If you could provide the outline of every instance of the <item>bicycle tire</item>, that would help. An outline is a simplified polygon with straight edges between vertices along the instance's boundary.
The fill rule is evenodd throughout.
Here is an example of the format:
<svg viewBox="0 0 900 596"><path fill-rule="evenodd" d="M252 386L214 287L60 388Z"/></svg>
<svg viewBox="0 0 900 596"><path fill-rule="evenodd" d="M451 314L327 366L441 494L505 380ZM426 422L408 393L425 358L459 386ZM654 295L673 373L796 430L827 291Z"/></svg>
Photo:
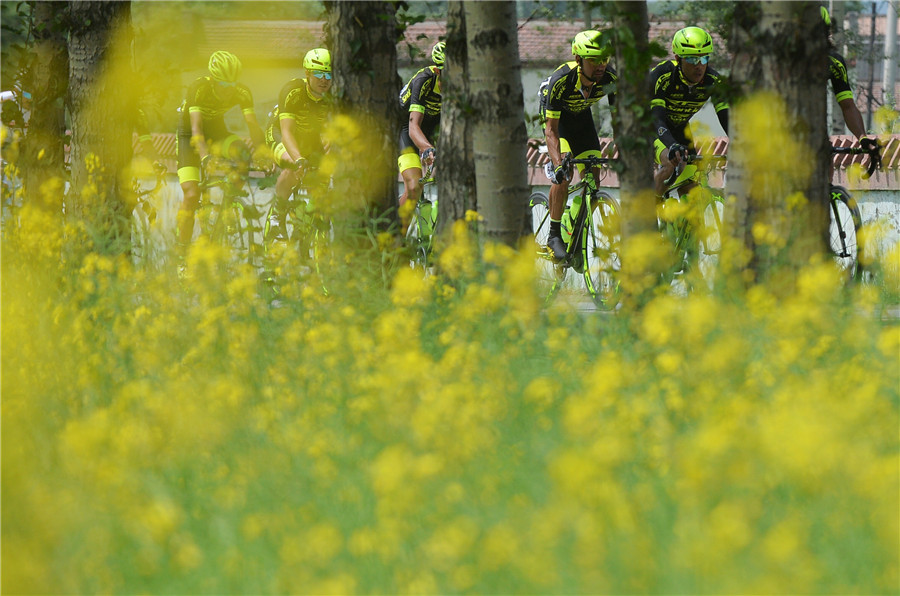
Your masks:
<svg viewBox="0 0 900 596"><path fill-rule="evenodd" d="M565 280L567 269L566 267L553 261L552 254L547 244L549 236L550 217L548 196L542 192L533 192L529 199L529 205L531 216L531 228L536 245L537 259L537 282L542 291L547 290L547 300L550 300Z"/></svg>
<svg viewBox="0 0 900 596"><path fill-rule="evenodd" d="M718 268L724 235L724 222L725 212L724 199L722 195L714 191L704 209L700 228L697 232L699 236L698 257L698 271L712 290Z"/></svg>
<svg viewBox="0 0 900 596"><path fill-rule="evenodd" d="M420 231L418 210L417 209L408 227L406 235L407 245L411 249L412 253L409 264L412 269L420 269L427 274L428 256L428 251L426 246L420 237Z"/></svg>
<svg viewBox="0 0 900 596"><path fill-rule="evenodd" d="M584 268L583 276L586 290L597 307L602 310L613 310L619 302L619 274L621 270L621 208L615 198L604 192L598 192L592 200L590 226L586 226L582 234L582 245Z"/></svg>
<svg viewBox="0 0 900 596"><path fill-rule="evenodd" d="M863 278L861 266L859 260L859 250L858 235L863 223L857 203L847 190L839 186L831 186L830 191L829 211L830 215L829 232L829 248L836 263L843 272L848 280L859 281Z"/></svg>
<svg viewBox="0 0 900 596"><path fill-rule="evenodd" d="M132 262L136 264L148 265L152 249L152 241L149 218L139 204L132 212L131 249Z"/></svg>

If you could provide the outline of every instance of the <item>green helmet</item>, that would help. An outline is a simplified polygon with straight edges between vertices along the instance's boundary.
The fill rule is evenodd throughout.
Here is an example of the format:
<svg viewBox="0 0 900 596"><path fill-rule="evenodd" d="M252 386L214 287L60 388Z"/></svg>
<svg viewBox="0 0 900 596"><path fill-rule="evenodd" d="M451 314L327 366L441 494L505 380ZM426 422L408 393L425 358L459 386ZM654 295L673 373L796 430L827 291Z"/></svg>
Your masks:
<svg viewBox="0 0 900 596"><path fill-rule="evenodd" d="M829 13L825 6L821 6L820 9L821 15L826 27L831 27L831 21Z"/></svg>
<svg viewBox="0 0 900 596"><path fill-rule="evenodd" d="M327 49L321 48L316 48L306 53L303 62L303 67L307 70L314 70L330 72L332 70L330 53Z"/></svg>
<svg viewBox="0 0 900 596"><path fill-rule="evenodd" d="M445 42L439 40L432 49L431 54L432 59L435 65L442 69L445 61Z"/></svg>
<svg viewBox="0 0 900 596"><path fill-rule="evenodd" d="M602 60L608 58L611 53L607 44L601 42L601 35L600 31L594 30L587 30L577 34L573 40L572 45L572 52L574 56L579 56L583 58L599 59Z"/></svg>
<svg viewBox="0 0 900 596"><path fill-rule="evenodd" d="M236 82L240 76L242 68L241 62L233 53L226 51L216 51L211 55L208 65L208 69L213 78L218 81L227 82Z"/></svg>
<svg viewBox="0 0 900 596"><path fill-rule="evenodd" d="M682 56L705 55L713 53L713 43L712 38L708 32L701 28L697 27L686 27L675 33L672 43L672 51L677 56Z"/></svg>

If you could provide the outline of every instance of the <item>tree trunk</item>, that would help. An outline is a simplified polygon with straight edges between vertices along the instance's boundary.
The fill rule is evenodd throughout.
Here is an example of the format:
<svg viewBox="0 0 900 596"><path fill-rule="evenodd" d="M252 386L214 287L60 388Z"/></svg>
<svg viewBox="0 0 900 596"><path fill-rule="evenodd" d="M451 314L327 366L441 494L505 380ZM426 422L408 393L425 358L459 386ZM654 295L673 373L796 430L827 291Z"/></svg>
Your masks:
<svg viewBox="0 0 900 596"><path fill-rule="evenodd" d="M516 247L523 228L528 194L526 161L525 157L527 136L524 120L524 110L519 57L515 3L510 1L466 2L465 7L466 36L468 45L470 102L473 112L471 123L474 154L478 210L484 219L480 227L483 242L497 242Z"/></svg>
<svg viewBox="0 0 900 596"><path fill-rule="evenodd" d="M333 93L337 101L338 112L346 117L338 127L329 154L335 158L334 194L337 210L331 214L336 217L367 212L381 230L398 225L397 206L397 154L400 112L398 93L401 85L397 71L396 43L399 35L395 4L388 2L336 0L324 3L328 12L327 31L327 45L331 49L334 78Z"/></svg>
<svg viewBox="0 0 900 596"><path fill-rule="evenodd" d="M66 1L36 2L33 7L34 56L29 72L30 78L23 82L23 89L32 94L32 109L19 166L23 174L25 190L29 201L60 211L64 186L64 142L65 128L63 103L67 87L68 69L68 56L64 18L66 14ZM58 180L57 184L45 185L50 180Z"/></svg>
<svg viewBox="0 0 900 596"><path fill-rule="evenodd" d="M656 213L656 199L653 189L653 126L649 117L650 93L647 84L646 73L654 66L648 40L649 27L646 1L632 2L619 0L611 5L613 26L616 70L619 78L616 96L616 107L613 111L613 123L619 154L619 169L620 195L623 214L622 230L623 238L623 270L626 274L624 279L645 281L632 287L622 286L629 302L639 306L659 277L655 271L633 271L633 265L628 258L628 247L644 239L658 240Z"/></svg>
<svg viewBox="0 0 900 596"><path fill-rule="evenodd" d="M735 113L731 134L734 142L730 151L728 183L730 192L737 196L743 228L738 231L740 239L748 240L754 256L751 263L759 280L772 279L789 286L797 269L808 263L812 255L825 253L828 228L827 193L829 152L826 121L825 82L827 78L827 44L818 3L809 1L790 3L765 0L758 11L739 2L735 14L736 40L739 48L732 71L743 98ZM796 68L796 64L806 64L807 68Z"/></svg>
<svg viewBox="0 0 900 596"><path fill-rule="evenodd" d="M71 162L72 187L67 204L67 216L83 220L96 249L104 252L119 253L128 250L129 226L129 212L123 199L130 189L130 181L121 177L132 156L132 136L134 125L132 96L123 90L135 87L135 82L131 80L131 45L130 2L74 1L69 4L71 19L69 41L69 77L68 104L72 119Z"/></svg>
<svg viewBox="0 0 900 596"><path fill-rule="evenodd" d="M437 147L436 171L439 201L437 227L439 236L454 221L463 219L467 210L476 210L476 197L475 168L472 150L472 130L467 103L469 95L468 53L466 43L466 31L464 3L460 0L451 0L448 4L447 33L444 68L441 77L442 92L441 129Z"/></svg>

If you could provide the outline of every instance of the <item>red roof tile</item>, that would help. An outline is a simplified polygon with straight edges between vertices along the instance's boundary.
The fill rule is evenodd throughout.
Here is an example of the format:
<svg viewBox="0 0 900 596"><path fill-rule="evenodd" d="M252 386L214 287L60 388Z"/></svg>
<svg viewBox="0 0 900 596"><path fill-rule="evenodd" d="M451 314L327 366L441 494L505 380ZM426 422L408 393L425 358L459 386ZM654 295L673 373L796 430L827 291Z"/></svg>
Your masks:
<svg viewBox="0 0 900 596"><path fill-rule="evenodd" d="M882 137L882 171L874 174L871 180L863 182L861 186L875 190L900 188L900 133L886 138ZM540 151L544 139L529 139L526 151L526 159L528 167L528 182L532 185L546 185L547 181L542 168L549 160L548 155ZM175 133L153 133L152 138L154 147L170 172L176 172L176 144ZM849 182L847 176L849 167L854 163L860 163L863 159L863 155L834 155L835 174L834 183L847 186ZM728 142L727 137L717 137L700 146L699 153L723 155L727 154ZM601 152L613 158L618 158L618 150L611 138L600 138ZM856 146L855 137L844 135L830 137L832 144L843 147ZM617 174L611 170L601 185L609 187L618 187ZM139 151L138 135L134 135L134 151ZM725 170L725 163L715 166L720 170ZM249 143L249 139L244 140Z"/></svg>

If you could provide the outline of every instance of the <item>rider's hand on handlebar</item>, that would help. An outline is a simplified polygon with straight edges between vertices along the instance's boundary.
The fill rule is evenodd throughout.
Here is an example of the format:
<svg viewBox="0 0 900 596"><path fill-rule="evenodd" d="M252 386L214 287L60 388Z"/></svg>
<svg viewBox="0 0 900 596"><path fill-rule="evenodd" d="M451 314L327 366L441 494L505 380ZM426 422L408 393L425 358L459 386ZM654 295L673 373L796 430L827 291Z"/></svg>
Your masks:
<svg viewBox="0 0 900 596"><path fill-rule="evenodd" d="M872 153L879 149L879 145L878 140L870 137L862 137L859 142L860 143L860 147L868 153Z"/></svg>
<svg viewBox="0 0 900 596"><path fill-rule="evenodd" d="M877 139L869 137L864 137L859 140L860 147L869 155L869 164L866 175L864 175L864 179L870 177L876 169L881 169L882 165L880 151L880 146Z"/></svg>
<svg viewBox="0 0 900 596"><path fill-rule="evenodd" d="M668 158L674 165L678 165L681 161L685 159L687 155L687 148L681 144L675 143L669 147L668 152Z"/></svg>
<svg viewBox="0 0 900 596"><path fill-rule="evenodd" d="M562 165L558 165L553 171L550 180L553 184L561 184L568 179L566 168Z"/></svg>

